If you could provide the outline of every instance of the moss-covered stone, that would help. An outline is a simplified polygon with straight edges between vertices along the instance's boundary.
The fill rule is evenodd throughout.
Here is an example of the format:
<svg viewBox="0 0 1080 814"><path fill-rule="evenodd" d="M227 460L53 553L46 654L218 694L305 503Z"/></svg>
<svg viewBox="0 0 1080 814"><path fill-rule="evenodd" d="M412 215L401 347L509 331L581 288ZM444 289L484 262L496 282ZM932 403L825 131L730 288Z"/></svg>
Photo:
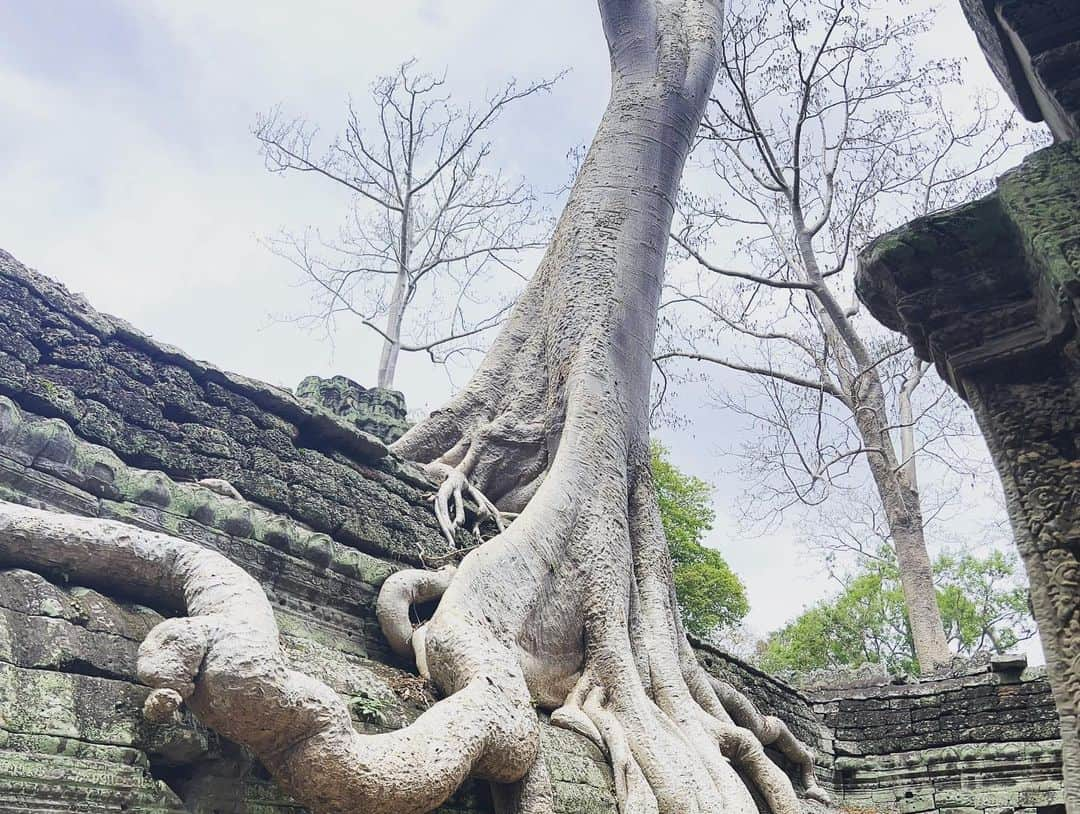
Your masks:
<svg viewBox="0 0 1080 814"><path fill-rule="evenodd" d="M408 428L404 395L398 391L381 388L366 388L347 377L338 375L327 379L316 376L308 376L299 383L296 392L297 397L317 405L352 424L359 429L377 437L387 443L397 440Z"/></svg>
<svg viewBox="0 0 1080 814"><path fill-rule="evenodd" d="M876 318L907 335L919 356L934 361L946 380L971 404L999 472L1030 585L1034 614L1040 627L1060 729L1051 715L1028 715L1020 705L966 719L962 735L967 741L993 737L994 727L1009 726L1019 737L1035 739L1062 735L1062 756L1072 802L1080 796L1080 769L1080 637L1073 622L1080 599L1076 576L1080 569L1080 388L1080 142L1070 141L1036 152L1000 179L996 193L975 204L920 219L875 242L861 254L857 290ZM946 235L916 250L921 235ZM932 732L933 721L922 720L918 729Z"/></svg>
<svg viewBox="0 0 1080 814"><path fill-rule="evenodd" d="M403 727L434 701L430 687L390 653L374 619L374 600L384 579L402 565L449 553L424 498L432 486L417 468L395 458L332 404L308 406L288 393L199 363L90 308L85 302L0 253L0 497L51 509L116 520L171 534L220 551L260 580L277 615L284 651L293 666L318 677L351 702L356 728L373 733ZM66 574L0 570L0 811L113 812L302 812L242 749L217 737L186 715L165 726L147 726L138 712L147 691L133 674L136 645L163 615L183 612L154 595L131 597L123 575L93 588L68 584ZM1048 729L1053 723L1043 677L996 684L992 674L847 697L818 698L805 694L712 648L701 647L705 667L740 688L766 713L780 715L800 737L818 749L821 781L853 802L871 801L878 810L921 811L938 790L978 779L980 802L1053 795L1061 760ZM575 734L542 723L542 743L559 814L617 814L607 756ZM489 814L493 807L485 784L470 781L442 808L443 814ZM205 478L225 478L240 492L240 500L197 482ZM1023 779L1015 770L1021 763L1039 774ZM1009 741L995 752L991 740Z"/></svg>
<svg viewBox="0 0 1080 814"><path fill-rule="evenodd" d="M1073 141L1039 151L1028 157L1021 166L1005 174L999 181L998 193L1003 211L1021 236L1026 256L1031 265L1055 291L1075 302L1080 296L1080 141Z"/></svg>

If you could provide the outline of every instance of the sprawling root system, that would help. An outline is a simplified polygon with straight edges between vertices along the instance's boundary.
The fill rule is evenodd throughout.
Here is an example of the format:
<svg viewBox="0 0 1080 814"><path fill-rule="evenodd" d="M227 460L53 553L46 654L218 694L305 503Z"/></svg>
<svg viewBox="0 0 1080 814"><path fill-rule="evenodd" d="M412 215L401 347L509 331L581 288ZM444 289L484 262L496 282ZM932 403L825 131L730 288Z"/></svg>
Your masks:
<svg viewBox="0 0 1080 814"><path fill-rule="evenodd" d="M376 736L357 734L344 703L325 685L285 665L274 616L259 584L229 560L196 544L118 524L0 503L0 556L30 568L58 569L87 584L123 584L127 592L176 601L188 615L167 620L152 631L139 650L138 676L152 688L145 714L159 721L185 702L209 727L252 749L285 789L315 812L402 814L436 809L469 775L492 780L496 803L506 812L550 813L553 790L539 752L538 707L551 712L551 720L592 740L610 759L622 814L757 814L746 776L776 814L795 814L801 807L789 779L763 752L763 743L774 743L802 768L804 784L818 797L810 753L774 718L764 718L740 695L702 671L679 624L669 559L648 464L648 394L655 324L674 195L716 71L722 16L719 0L600 0L612 61L612 97L543 261L478 372L460 396L408 432L394 447L397 454L421 464L440 484L435 510L448 536L464 520L463 499L470 498L499 524L500 533L472 550L454 569L403 572L386 581L377 612L393 650L411 656L445 696L405 729ZM411 603L440 601L431 621L414 631L410 622ZM504 529L500 512L517 515Z"/></svg>

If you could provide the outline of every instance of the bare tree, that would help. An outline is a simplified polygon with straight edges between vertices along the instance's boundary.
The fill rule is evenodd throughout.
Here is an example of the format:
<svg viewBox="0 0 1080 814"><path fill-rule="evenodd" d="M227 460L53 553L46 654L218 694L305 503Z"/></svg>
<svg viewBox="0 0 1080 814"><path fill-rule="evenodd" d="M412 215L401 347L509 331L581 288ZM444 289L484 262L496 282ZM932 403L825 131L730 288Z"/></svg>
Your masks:
<svg viewBox="0 0 1080 814"><path fill-rule="evenodd" d="M318 129L306 121L284 117L279 107L258 118L254 130L270 172L309 172L346 189L352 202L347 221L333 239L324 239L316 229L285 233L269 242L273 251L295 265L314 291L315 312L305 319L331 323L338 314L349 314L383 338L377 380L379 387L392 387L400 352L426 351L435 363L464 348L464 341L501 323L513 299L493 300L491 275L495 270L521 276L513 265L523 251L543 246L543 217L532 190L522 181L508 179L491 167L490 129L510 105L551 89L557 79L520 86L512 80L478 109L461 109L451 103L444 78L422 73L411 60L372 84L373 115L349 103L344 132L321 155L313 151Z"/></svg>
<svg viewBox="0 0 1080 814"><path fill-rule="evenodd" d="M0 556L16 565L52 568L90 584L122 578L132 595L174 599L188 611L157 626L139 648L138 673L152 688L145 710L160 720L185 701L205 724L249 748L299 802L313 811L413 814L438 808L469 775L491 780L496 810L520 814L552 814L555 802L540 744L536 706L552 712L552 721L590 738L610 761L623 814L757 814L751 783L775 814L799 814L803 808L787 775L767 757L762 743L773 743L799 766L809 792L820 798L811 754L778 719L766 716L702 668L681 627L650 463L648 412L654 338L673 208L684 165L716 75L723 17L720 0L599 0L612 68L609 102L545 255L474 377L450 403L409 430L392 449L442 481L435 508L447 532L463 523L462 492L517 515L511 525L442 572L399 570L381 588L377 611L389 643L434 682L444 697L401 731L369 735L353 730L346 704L326 685L289 667L281 651L274 614L258 583L222 556L191 542L107 521L73 517L0 502ZM416 631L410 623L409 603L439 600L434 616Z"/></svg>
<svg viewBox="0 0 1080 814"><path fill-rule="evenodd" d="M656 361L695 360L750 375L752 393L723 397L723 404L751 418L757 436L742 450L746 467L755 474L754 499L776 511L797 503L816 505L839 492L847 494L865 463L895 548L919 662L926 671L950 659L926 548L917 463L935 458L950 467L970 430L964 407L936 382L928 384L925 365L904 345L859 316L852 288L854 248L894 224L978 194L1015 141L1011 115L996 116L991 102L979 99L969 120L961 124L947 114L940 99L959 79L955 63L917 60L913 45L930 23L927 15L889 17L862 0L749 1L737 9L722 47L721 76L704 121L697 155L708 172L711 194L681 197L683 220L673 240L696 269L696 280L671 283L666 303L669 346ZM731 264L705 255L709 242L725 240L728 230L737 233Z"/></svg>

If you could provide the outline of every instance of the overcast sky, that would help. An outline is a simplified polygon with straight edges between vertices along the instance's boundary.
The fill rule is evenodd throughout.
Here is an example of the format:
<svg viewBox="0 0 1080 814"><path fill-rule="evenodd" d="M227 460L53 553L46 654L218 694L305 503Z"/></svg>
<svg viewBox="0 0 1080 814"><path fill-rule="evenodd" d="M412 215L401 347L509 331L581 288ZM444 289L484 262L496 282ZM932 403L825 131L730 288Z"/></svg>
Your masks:
<svg viewBox="0 0 1080 814"><path fill-rule="evenodd" d="M532 98L500 120L495 137L497 162L509 173L522 175L540 190L556 190L567 177L566 151L589 140L606 98L607 62L595 1L499 2L492 0L259 0L0 0L0 115L4 124L0 139L0 248L86 296L98 309L121 316L152 335L223 367L289 387L306 375L343 373L365 384L374 381L377 347L372 335L341 327L334 344L272 317L296 312L306 297L291 268L258 242L282 227L335 226L348 200L314 177L273 177L265 171L250 129L257 113L276 104L336 132L349 94L360 100L375 77L414 56L430 71L448 70L449 85L460 103L478 100L513 76L528 81L571 70L550 95ZM777 627L827 591L827 583L789 528L760 538L739 534L731 506L740 485L718 453L735 431L724 416L694 407L694 427L660 433L679 466L716 484L717 529L711 539L749 586L752 625L758 633ZM923 45L925 53L964 58L964 89L996 87L955 0L944 0L936 28ZM448 396L448 380L420 357L405 357L397 380L412 408L430 410Z"/></svg>

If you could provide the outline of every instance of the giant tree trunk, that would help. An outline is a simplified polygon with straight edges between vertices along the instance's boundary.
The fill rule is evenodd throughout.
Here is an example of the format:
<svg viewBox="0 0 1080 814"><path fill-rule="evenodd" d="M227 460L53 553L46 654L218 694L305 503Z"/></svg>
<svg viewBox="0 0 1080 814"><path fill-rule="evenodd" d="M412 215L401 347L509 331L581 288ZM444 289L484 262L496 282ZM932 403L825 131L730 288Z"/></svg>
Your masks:
<svg viewBox="0 0 1080 814"><path fill-rule="evenodd" d="M624 811L754 811L753 800L721 754L727 750L744 763L778 812L798 807L788 782L766 759L756 738L734 727L685 642L674 603L670 566L649 470L647 418L652 347L674 195L715 74L721 10L714 1L601 3L614 66L611 99L543 261L480 369L459 396L396 442L397 453L424 463L459 487L466 479L503 509L522 512L511 527L465 559L448 586L434 617L412 644L439 686L458 686L462 631L484 630L521 670L529 694L555 713L554 720L596 738L612 759Z"/></svg>
<svg viewBox="0 0 1080 814"><path fill-rule="evenodd" d="M716 69L721 22L720 0L600 0L612 61L612 96L545 258L480 369L458 398L404 435L395 450L444 478L437 509L447 525L455 492L479 489L504 509L522 512L510 527L469 554L454 571L398 573L383 587L378 612L392 647L415 654L418 666L447 696L406 729L374 737L353 732L345 706L324 685L284 667L269 606L254 580L223 558L189 543L100 521L74 519L5 505L0 513L0 551L24 564L59 566L75 579L130 573L132 590L163 590L184 601L190 616L167 621L154 630L140 649L139 676L154 688L146 712L159 716L184 699L206 723L252 749L288 791L316 812L422 813L442 803L469 774L492 780L498 805L515 812L549 812L552 803L533 703L553 711L552 721L592 738L610 756L622 812L755 814L750 791L727 761L735 761L777 814L795 814L800 807L789 780L763 753L762 742L775 742L802 766L807 787L818 796L811 757L778 720L757 716L701 670L679 624L669 560L650 474L647 423L650 364L672 202ZM432 620L415 633L408 623L407 604L442 596Z"/></svg>

